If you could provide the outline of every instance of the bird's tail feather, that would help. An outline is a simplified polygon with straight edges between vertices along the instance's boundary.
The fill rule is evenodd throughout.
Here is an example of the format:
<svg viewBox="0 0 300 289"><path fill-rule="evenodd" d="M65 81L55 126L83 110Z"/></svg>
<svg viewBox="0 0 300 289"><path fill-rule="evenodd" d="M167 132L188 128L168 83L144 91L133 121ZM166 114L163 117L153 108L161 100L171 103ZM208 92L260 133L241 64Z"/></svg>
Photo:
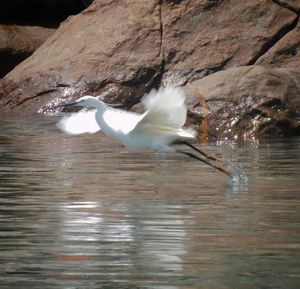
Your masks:
<svg viewBox="0 0 300 289"><path fill-rule="evenodd" d="M161 126L162 125L146 124L148 125L144 125L144 129L145 129L151 134L160 134L162 133L167 139L170 138L175 140L176 138L184 140L185 139L195 139L197 134L195 130L190 128L186 128L174 129L169 127Z"/></svg>
<svg viewBox="0 0 300 289"><path fill-rule="evenodd" d="M183 128L185 129L181 129L178 133L179 137L186 139L195 139L197 135L197 133L194 129L188 128Z"/></svg>

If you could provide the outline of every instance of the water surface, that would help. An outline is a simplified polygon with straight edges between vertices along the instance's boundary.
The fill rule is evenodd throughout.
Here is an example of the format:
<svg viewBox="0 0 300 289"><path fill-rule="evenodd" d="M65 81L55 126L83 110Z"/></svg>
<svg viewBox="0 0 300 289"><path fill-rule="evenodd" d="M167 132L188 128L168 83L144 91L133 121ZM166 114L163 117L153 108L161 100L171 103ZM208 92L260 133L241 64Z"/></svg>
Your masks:
<svg viewBox="0 0 300 289"><path fill-rule="evenodd" d="M211 153L220 152L234 164L242 168L248 178L248 184L233 183L223 174L203 164L184 156L168 155L150 152L131 152L102 135L66 136L56 130L54 118L38 117L34 118L1 120L0 125L0 288L161 288L165 289L210 288L300 288L299 229L300 179L300 138L278 139L240 147L232 145L212 146L202 145L202 149Z"/></svg>

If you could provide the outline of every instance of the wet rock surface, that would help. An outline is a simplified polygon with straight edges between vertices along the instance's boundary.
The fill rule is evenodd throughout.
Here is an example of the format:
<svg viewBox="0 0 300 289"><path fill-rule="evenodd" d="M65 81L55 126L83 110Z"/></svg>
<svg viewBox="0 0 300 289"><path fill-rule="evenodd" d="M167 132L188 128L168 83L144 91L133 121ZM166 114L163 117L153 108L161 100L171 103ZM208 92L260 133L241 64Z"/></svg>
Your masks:
<svg viewBox="0 0 300 289"><path fill-rule="evenodd" d="M200 128L206 137L249 137L270 134L298 134L299 62L300 53L299 36L299 15L300 11L298 1L284 0L262 1L258 0L248 1L237 0L159 1L109 1L96 0L78 15L68 17L60 26L34 53L0 80L0 113L56 113L55 106L86 94L97 95L106 102L116 104L127 109L139 107L138 103L143 94L156 87L170 84L186 86L188 98L187 103L189 108L188 123Z"/></svg>
<svg viewBox="0 0 300 289"><path fill-rule="evenodd" d="M202 119L202 126L200 126L200 133L206 135L212 139L244 139L259 138L265 136L275 135L279 136L300 135L300 70L289 68L268 68L261 66L248 66L229 69L213 74L195 82L188 90L189 102L189 110Z"/></svg>

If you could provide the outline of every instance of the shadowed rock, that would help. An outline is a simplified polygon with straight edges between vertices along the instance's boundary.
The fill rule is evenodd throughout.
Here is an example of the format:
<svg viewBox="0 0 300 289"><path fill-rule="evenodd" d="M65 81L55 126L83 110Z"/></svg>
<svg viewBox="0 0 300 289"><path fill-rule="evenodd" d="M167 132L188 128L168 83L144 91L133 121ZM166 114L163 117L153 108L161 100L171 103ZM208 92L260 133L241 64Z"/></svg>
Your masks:
<svg viewBox="0 0 300 289"><path fill-rule="evenodd" d="M5 75L21 62L30 56L59 26L61 22L65 20L69 15L78 13L86 7L92 1L88 0L33 0L12 0L8 1L1 1L0 4L0 64L0 78L4 77Z"/></svg>
<svg viewBox="0 0 300 289"><path fill-rule="evenodd" d="M300 68L300 22L298 22L297 26L276 43L271 49L256 61L256 64L271 66L276 67L291 67Z"/></svg>
<svg viewBox="0 0 300 289"><path fill-rule="evenodd" d="M11 70L17 65L28 57L56 30L53 28L48 28L36 26L7 25L0 25L0 61L1 65L0 72L0 77L2 77Z"/></svg>

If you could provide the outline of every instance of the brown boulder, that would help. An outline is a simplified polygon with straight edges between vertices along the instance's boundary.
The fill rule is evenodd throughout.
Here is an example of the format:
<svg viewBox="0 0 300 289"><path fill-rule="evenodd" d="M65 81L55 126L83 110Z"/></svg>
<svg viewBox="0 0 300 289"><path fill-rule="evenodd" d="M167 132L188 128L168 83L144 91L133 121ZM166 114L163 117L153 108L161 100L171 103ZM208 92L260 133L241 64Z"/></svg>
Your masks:
<svg viewBox="0 0 300 289"><path fill-rule="evenodd" d="M260 1L255 0L247 1L236 0L230 1L207 0L203 1L193 1L193 5L188 1L181 1L180 4L175 4L179 1L166 1L162 6L163 39L162 44L166 64L163 79L164 84L174 82L180 84L198 79L208 74L224 69L235 66L251 65L289 31L295 27L298 18L295 13L271 1Z"/></svg>
<svg viewBox="0 0 300 289"><path fill-rule="evenodd" d="M164 83L186 84L214 72L228 67L252 64L286 33L294 28L298 15L272 1L216 0L176 1L140 1L132 0L125 3L121 1L96 1L79 15L71 17L30 57L2 79L0 89L0 111L27 112L46 112L51 110L55 104L86 94L99 95L109 102L117 102L128 108L136 103L146 90Z"/></svg>
<svg viewBox="0 0 300 289"><path fill-rule="evenodd" d="M189 109L191 114L197 115L202 122L201 133L211 138L222 139L248 139L254 137L259 137L269 135L300 135L300 69L290 68L284 68L278 69L259 66L247 66L243 67L234 68L212 74L197 81L187 88L189 97Z"/></svg>
<svg viewBox="0 0 300 289"><path fill-rule="evenodd" d="M151 86L161 68L161 38L159 8L156 2L148 1L141 3L137 0L125 5L123 1L95 1L92 5L79 15L70 17L61 26L35 53L7 75L2 81L0 91L2 95L0 107L17 112L44 112L59 102L67 100L83 94L103 94L106 101L122 102L127 106L132 105L143 93L147 86Z"/></svg>

